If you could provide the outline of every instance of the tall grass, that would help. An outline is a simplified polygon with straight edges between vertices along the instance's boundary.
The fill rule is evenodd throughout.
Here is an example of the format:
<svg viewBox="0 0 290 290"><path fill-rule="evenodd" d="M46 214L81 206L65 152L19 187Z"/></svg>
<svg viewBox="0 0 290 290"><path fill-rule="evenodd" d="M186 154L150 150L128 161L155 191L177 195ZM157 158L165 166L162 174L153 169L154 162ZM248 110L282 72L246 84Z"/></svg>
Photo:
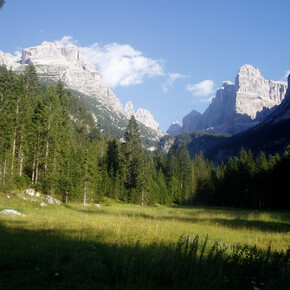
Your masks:
<svg viewBox="0 0 290 290"><path fill-rule="evenodd" d="M26 217L0 217L0 289L180 289L268 289L287 289L289 282L289 212L277 211L265 212L217 208L161 207L140 207L123 204L113 204L100 209L73 204L66 206L49 206L43 209L37 201L25 201L15 195L9 199L2 196L0 200L0 208L14 208L27 215Z"/></svg>

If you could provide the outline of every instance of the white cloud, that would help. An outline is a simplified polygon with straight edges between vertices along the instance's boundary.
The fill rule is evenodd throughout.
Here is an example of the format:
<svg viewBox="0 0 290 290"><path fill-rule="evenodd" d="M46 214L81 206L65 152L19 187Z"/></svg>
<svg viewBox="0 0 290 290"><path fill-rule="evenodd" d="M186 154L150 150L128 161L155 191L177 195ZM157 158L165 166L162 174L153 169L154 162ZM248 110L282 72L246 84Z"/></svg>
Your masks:
<svg viewBox="0 0 290 290"><path fill-rule="evenodd" d="M73 39L71 36L64 36L62 39L54 41L57 43L59 43L64 46L75 45L79 44L78 43L78 41Z"/></svg>
<svg viewBox="0 0 290 290"><path fill-rule="evenodd" d="M193 96L202 97L208 96L214 92L214 88L215 84L212 80L205 80L201 82L193 85L190 84L186 86L188 91L192 92Z"/></svg>
<svg viewBox="0 0 290 290"><path fill-rule="evenodd" d="M166 82L164 82L161 86L161 87L163 91L163 92L167 93L168 91L172 86L177 79L183 78L187 78L190 76L180 74L178 73L168 73L167 76L168 76Z"/></svg>
<svg viewBox="0 0 290 290"><path fill-rule="evenodd" d="M14 56L16 56L19 60L21 58L22 54L22 50L23 49L19 48L14 52Z"/></svg>
<svg viewBox="0 0 290 290"><path fill-rule="evenodd" d="M145 77L155 77L164 75L164 71L159 61L144 57L140 51L135 50L132 46L113 43L102 46L97 43L95 43L88 47L81 47L81 52L86 59L94 64L97 70L101 73L104 80L109 87L126 86L142 83Z"/></svg>
<svg viewBox="0 0 290 290"><path fill-rule="evenodd" d="M215 96L210 96L212 97L200 99L200 102L203 103L210 103L214 97Z"/></svg>

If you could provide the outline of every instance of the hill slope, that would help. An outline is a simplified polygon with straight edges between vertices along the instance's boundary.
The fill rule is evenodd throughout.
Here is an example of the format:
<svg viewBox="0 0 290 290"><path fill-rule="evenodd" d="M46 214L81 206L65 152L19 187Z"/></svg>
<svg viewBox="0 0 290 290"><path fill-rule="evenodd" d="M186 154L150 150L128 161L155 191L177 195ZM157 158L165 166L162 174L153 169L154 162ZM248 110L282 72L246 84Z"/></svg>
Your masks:
<svg viewBox="0 0 290 290"><path fill-rule="evenodd" d="M79 95L88 106L94 115L97 125L104 131L117 136L123 136L128 120L131 116L127 116L120 101L109 87L104 82L100 73L96 71L94 65L86 61L82 56L78 47L71 45L65 46L58 42L43 42L41 45L24 49L20 58L0 51L0 64L4 64L8 67L17 72L22 72L30 62L34 65L42 82L47 83L51 83L60 80L65 84L68 89L72 90L74 94ZM156 121L152 122L152 117L150 113L143 109L145 116L151 116L149 122L143 115L139 119L139 126L146 145L155 144L164 133L157 129L158 125Z"/></svg>
<svg viewBox="0 0 290 290"><path fill-rule="evenodd" d="M205 157L214 161L215 164L228 160L230 157L237 156L242 148L247 150L250 149L256 157L262 150L267 154L283 154L286 148L290 143L290 74L288 77L288 88L286 92L285 97L280 105L261 123L245 131L230 137L225 135L221 135L215 134L194 132L180 135L170 136L166 136L161 139L161 148L164 149L174 142L179 143L182 141L186 143L191 158L193 158L195 154L198 154L202 151Z"/></svg>

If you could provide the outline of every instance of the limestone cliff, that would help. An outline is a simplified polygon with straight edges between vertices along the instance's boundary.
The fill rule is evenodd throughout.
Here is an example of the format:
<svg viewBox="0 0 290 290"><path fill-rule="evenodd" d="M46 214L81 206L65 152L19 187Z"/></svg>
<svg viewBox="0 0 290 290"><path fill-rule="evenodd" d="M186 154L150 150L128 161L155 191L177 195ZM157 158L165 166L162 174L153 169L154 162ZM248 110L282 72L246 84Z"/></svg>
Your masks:
<svg viewBox="0 0 290 290"><path fill-rule="evenodd" d="M0 65L3 64L15 71L22 72L27 64L32 63L35 67L40 78L44 81L50 82L60 80L70 89L82 95L89 107L96 117L100 125L103 129L115 134L121 134L125 127L129 119L125 116L123 107L120 101L109 87L105 84L100 73L96 71L94 65L86 60L82 56L78 47L74 45L64 45L59 42L44 42L40 45L24 49L21 56L16 56L0 51ZM149 128L142 130L147 132L142 135L149 135L153 141L165 134L158 129L159 124L154 119L150 112L140 108L136 113L137 119L144 125Z"/></svg>
<svg viewBox="0 0 290 290"><path fill-rule="evenodd" d="M153 117L149 111L141 108L137 109L137 110L135 113L133 105L131 101L128 101L124 108L124 112L125 116L129 119L132 115L136 118L136 120L142 123L146 126L153 129L158 130L159 130L159 123L155 121Z"/></svg>
<svg viewBox="0 0 290 290"><path fill-rule="evenodd" d="M265 80L258 69L250 65L244 65L239 70L235 80L235 84L229 81L224 82L220 89L218 89L210 105L202 115L197 117L196 113L187 115L183 120L182 132L197 131L206 131L222 133L229 133L234 134L245 130L262 122L277 106L281 104L286 92L287 86L286 82L280 81L271 81Z"/></svg>

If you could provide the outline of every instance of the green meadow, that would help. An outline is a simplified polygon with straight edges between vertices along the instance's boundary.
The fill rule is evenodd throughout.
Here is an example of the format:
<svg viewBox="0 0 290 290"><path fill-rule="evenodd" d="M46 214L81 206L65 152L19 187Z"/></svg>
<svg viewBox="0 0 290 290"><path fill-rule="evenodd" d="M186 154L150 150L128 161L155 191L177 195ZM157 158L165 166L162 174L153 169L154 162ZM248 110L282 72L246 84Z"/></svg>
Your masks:
<svg viewBox="0 0 290 290"><path fill-rule="evenodd" d="M107 200L99 208L93 205L87 206L76 204L39 206L41 201L24 200L22 195L14 193L8 198L2 193L0 197L0 209L14 209L27 216L0 216L0 289L7 289L287 289L290 282L289 278L290 211L268 211L246 210L229 208L164 206L144 207Z"/></svg>

